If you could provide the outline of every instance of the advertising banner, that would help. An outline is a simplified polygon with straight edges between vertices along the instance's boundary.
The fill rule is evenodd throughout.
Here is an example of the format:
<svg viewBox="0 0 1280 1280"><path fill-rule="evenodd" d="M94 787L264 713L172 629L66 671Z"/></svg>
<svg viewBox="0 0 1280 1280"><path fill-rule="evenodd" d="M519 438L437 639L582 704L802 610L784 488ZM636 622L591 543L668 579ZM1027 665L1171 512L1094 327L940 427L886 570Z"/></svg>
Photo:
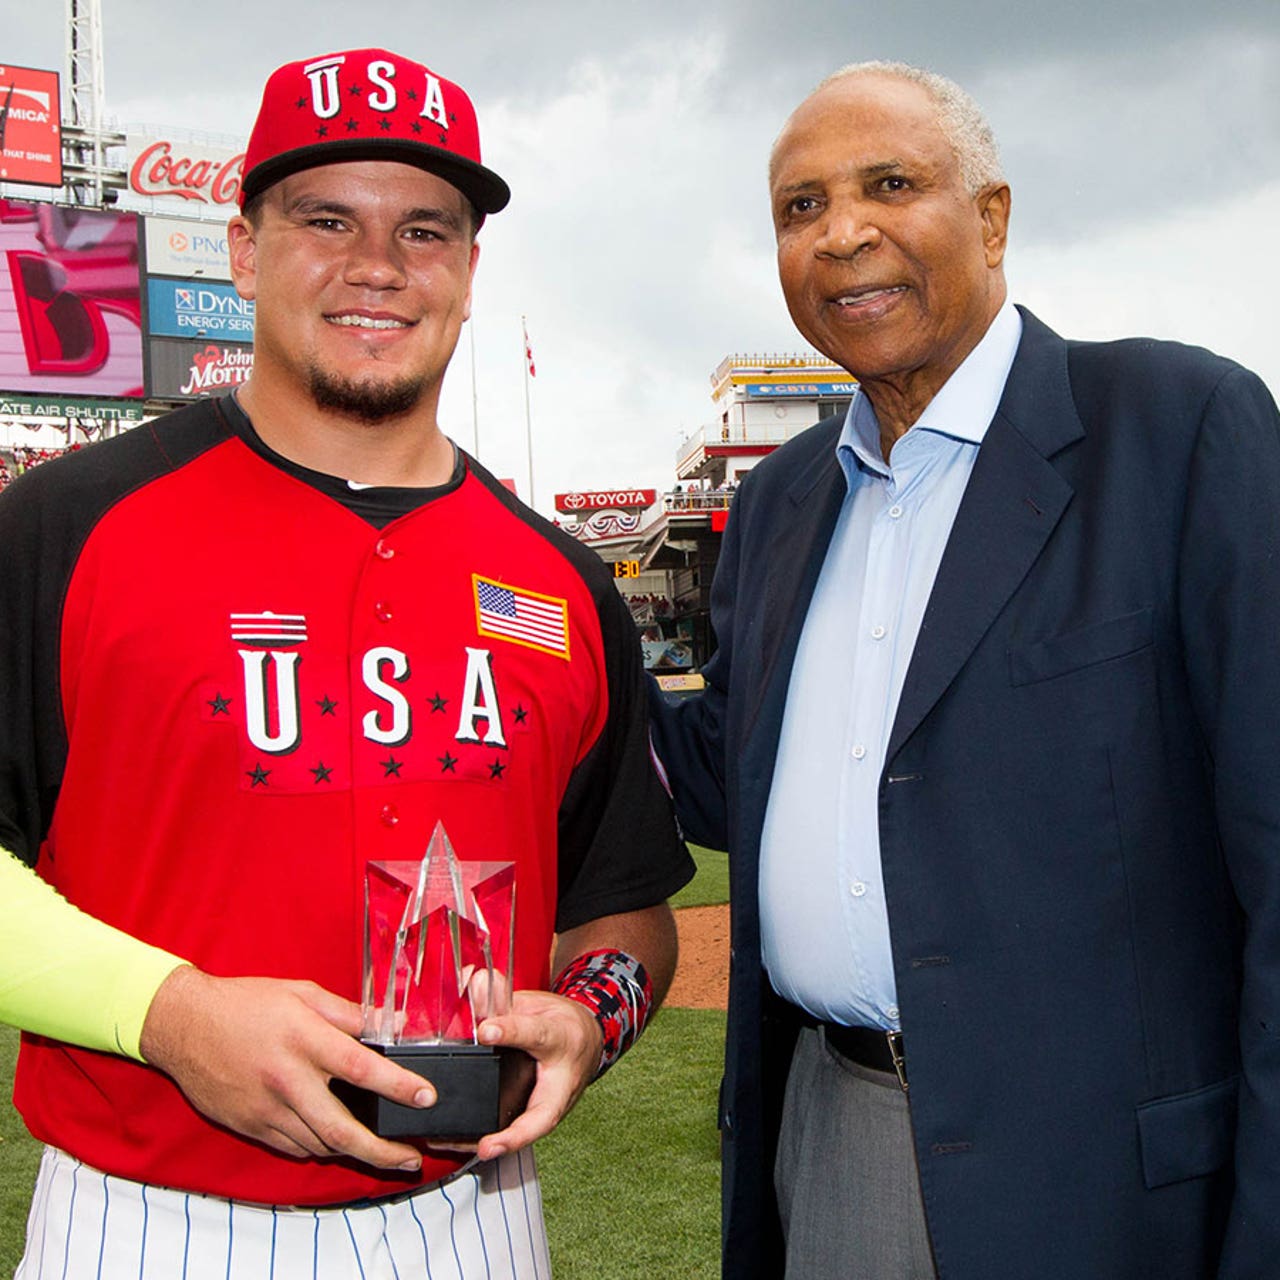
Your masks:
<svg viewBox="0 0 1280 1280"><path fill-rule="evenodd" d="M244 160L243 150L178 140L151 132L129 131L126 136L127 192L140 197L148 197L172 208L208 206L225 209L227 216L235 212Z"/></svg>
<svg viewBox="0 0 1280 1280"><path fill-rule="evenodd" d="M253 333L254 303L241 298L230 284L150 277L147 283L148 311L148 331L153 336L211 339L235 342L252 342Z"/></svg>
<svg viewBox="0 0 1280 1280"><path fill-rule="evenodd" d="M743 384L743 388L749 397L777 398L790 397L813 398L823 396L852 396L858 384L855 379L850 380L806 383L784 383L776 382Z"/></svg>
<svg viewBox="0 0 1280 1280"><path fill-rule="evenodd" d="M148 275L175 276L192 279L231 280L225 224L212 222L204 223L183 219L145 216L143 220L145 248L145 267Z"/></svg>
<svg viewBox="0 0 1280 1280"><path fill-rule="evenodd" d="M555 495L555 511L567 514L578 514L601 510L644 510L656 502L656 491L652 489L632 489L626 490L572 492Z"/></svg>
<svg viewBox="0 0 1280 1280"><path fill-rule="evenodd" d="M141 397L143 393L141 316L136 215L9 200L0 198L0 391L34 391L45 395Z"/></svg>
<svg viewBox="0 0 1280 1280"><path fill-rule="evenodd" d="M0 181L56 187L63 186L60 123L60 100L59 77L56 72L22 67L0 66Z"/></svg>
<svg viewBox="0 0 1280 1280"><path fill-rule="evenodd" d="M145 419L141 400L112 401L61 396L26 394L13 395L0 392L0 444L7 448L62 449L71 443L92 441L102 435L112 435L141 423Z"/></svg>
<svg viewBox="0 0 1280 1280"><path fill-rule="evenodd" d="M194 342L168 339L152 339L149 344L148 394L157 399L182 400L223 393L233 389L247 379L252 367L252 346L203 341Z"/></svg>

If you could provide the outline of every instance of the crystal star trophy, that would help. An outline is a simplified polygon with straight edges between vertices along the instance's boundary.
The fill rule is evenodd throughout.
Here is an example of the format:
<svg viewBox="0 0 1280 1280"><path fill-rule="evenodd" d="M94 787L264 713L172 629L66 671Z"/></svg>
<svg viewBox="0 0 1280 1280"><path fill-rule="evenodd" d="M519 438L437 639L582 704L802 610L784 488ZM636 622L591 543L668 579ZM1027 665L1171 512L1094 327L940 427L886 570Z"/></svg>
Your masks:
<svg viewBox="0 0 1280 1280"><path fill-rule="evenodd" d="M361 1122L383 1137L468 1142L504 1128L523 1110L533 1083L535 1061L521 1050L479 1045L475 1030L485 1018L509 1013L512 996L516 883L513 862L459 860L442 824L437 823L422 861L371 861L366 864L362 1042L431 1082L437 1092L437 1104L424 1110L405 1106L337 1080L333 1089Z"/></svg>

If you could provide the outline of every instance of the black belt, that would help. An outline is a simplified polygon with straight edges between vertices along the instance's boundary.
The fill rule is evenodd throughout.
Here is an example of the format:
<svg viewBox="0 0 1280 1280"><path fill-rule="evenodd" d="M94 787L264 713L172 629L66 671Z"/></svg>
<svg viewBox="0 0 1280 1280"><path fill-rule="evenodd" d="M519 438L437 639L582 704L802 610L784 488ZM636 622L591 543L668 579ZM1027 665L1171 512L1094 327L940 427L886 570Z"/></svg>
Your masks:
<svg viewBox="0 0 1280 1280"><path fill-rule="evenodd" d="M851 1062L869 1069L896 1075L904 1093L908 1088L901 1031L887 1031L869 1027L853 1026L810 1020L809 1025L816 1027L827 1044L836 1052Z"/></svg>

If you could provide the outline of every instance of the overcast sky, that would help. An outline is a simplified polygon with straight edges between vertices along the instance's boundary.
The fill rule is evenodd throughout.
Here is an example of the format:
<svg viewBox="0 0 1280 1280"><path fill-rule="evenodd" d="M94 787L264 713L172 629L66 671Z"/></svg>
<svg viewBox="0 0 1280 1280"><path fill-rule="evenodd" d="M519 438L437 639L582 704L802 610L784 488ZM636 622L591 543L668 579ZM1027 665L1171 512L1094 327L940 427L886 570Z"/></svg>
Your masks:
<svg viewBox="0 0 1280 1280"><path fill-rule="evenodd" d="M520 316L526 313L538 372L531 385L536 506L549 513L553 492L576 488L671 485L681 436L712 419L708 376L726 353L806 350L789 322L777 283L764 175L768 148L789 112L826 73L849 61L886 57L919 63L957 79L983 104L997 133L1014 198L1008 271L1012 294L1065 336L1099 338L1141 333L1209 346L1257 370L1280 396L1280 5L1274 0L1084 0L1063 4L793 1L651 0L645 6L558 2L434 4L401 0L307 0L306 5L251 0L102 0L107 115L116 119L247 136L266 76L281 62L371 44L414 56L469 90L480 116L484 160L511 183L513 203L483 228L474 320L481 459L528 495ZM5 1L1 61L62 70L65 53L61 6ZM465 447L474 443L469 338L465 333L446 385L443 425Z"/></svg>

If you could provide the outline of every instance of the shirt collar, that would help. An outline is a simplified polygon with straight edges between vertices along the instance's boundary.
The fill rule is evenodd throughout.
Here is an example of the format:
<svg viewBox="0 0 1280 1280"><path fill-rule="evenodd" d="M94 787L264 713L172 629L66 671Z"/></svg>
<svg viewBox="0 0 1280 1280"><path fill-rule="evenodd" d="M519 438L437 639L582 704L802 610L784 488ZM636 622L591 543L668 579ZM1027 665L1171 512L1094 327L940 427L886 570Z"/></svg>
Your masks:
<svg viewBox="0 0 1280 1280"><path fill-rule="evenodd" d="M1021 317L1011 302L1006 300L980 341L932 399L912 429L928 431L980 446L997 408L1023 331ZM837 446L837 456L850 484L859 466L885 476L889 469L881 456L878 423L869 399L857 388L854 393Z"/></svg>

